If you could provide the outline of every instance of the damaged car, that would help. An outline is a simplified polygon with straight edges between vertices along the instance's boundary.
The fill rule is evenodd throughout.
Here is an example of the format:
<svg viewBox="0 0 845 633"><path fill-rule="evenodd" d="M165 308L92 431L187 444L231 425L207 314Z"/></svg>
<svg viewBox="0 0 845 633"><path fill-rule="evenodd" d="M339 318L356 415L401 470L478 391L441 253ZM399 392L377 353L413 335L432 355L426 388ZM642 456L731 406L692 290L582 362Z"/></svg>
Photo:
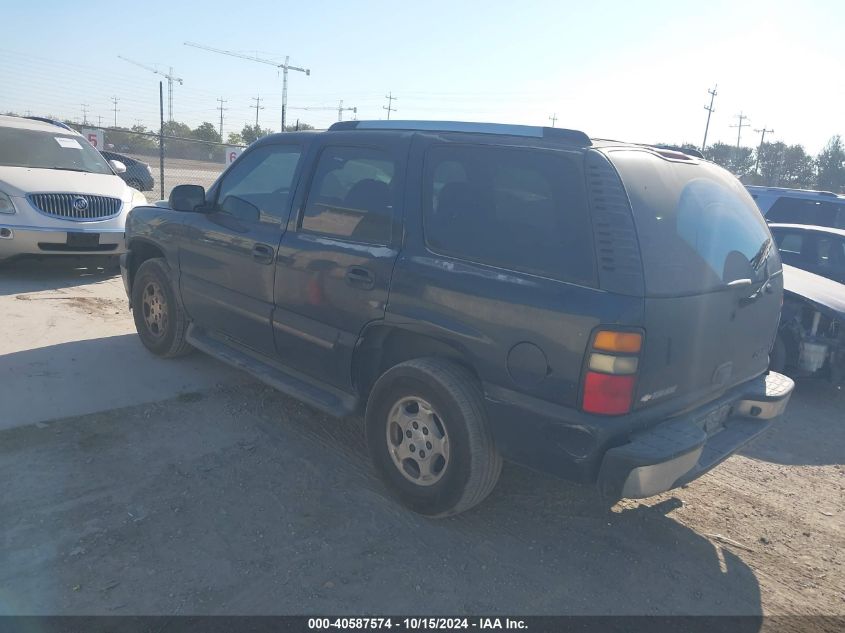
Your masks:
<svg viewBox="0 0 845 633"><path fill-rule="evenodd" d="M784 371L796 377L807 376L824 377L838 384L845 380L845 284L845 230L825 227L787 224L771 224L770 229L779 248L783 263L784 301L778 334L771 356L771 366L774 371Z"/></svg>

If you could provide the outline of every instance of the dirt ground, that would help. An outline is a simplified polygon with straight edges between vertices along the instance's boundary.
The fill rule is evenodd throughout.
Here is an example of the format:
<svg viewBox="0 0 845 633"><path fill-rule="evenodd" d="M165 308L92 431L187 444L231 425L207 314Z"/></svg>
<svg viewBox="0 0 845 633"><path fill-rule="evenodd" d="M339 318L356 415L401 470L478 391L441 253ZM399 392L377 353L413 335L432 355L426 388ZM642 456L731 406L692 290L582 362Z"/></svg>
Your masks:
<svg viewBox="0 0 845 633"><path fill-rule="evenodd" d="M645 501L603 506L591 490L508 464L492 497L472 512L446 520L430 521L405 511L389 498L367 461L359 421L330 419L199 354L174 362L151 358L137 342L118 278L81 268L29 264L0 270L0 310L5 335L0 346L0 614L679 614L845 614L845 406L843 391L824 383L800 382L784 419L768 434L690 486Z"/></svg>

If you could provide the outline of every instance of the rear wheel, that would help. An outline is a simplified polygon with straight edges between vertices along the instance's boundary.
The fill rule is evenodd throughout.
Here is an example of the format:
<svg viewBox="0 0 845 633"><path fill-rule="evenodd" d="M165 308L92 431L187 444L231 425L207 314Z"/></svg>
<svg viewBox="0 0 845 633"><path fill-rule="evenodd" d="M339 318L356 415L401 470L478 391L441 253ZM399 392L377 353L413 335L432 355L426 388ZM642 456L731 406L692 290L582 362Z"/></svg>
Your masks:
<svg viewBox="0 0 845 633"><path fill-rule="evenodd" d="M174 293L170 279L170 271L165 259L153 258L143 262L136 272L132 287L133 316L138 334L146 348L156 355L164 357L175 357L189 353L192 349L185 339L188 323L186 316Z"/></svg>
<svg viewBox="0 0 845 633"><path fill-rule="evenodd" d="M409 508L424 515L442 517L460 513L478 504L492 491L500 475L502 463L488 427L480 387L475 378L466 370L450 362L434 358L423 358L402 363L387 371L375 384L367 404L366 427L368 445L374 465L392 492Z"/></svg>

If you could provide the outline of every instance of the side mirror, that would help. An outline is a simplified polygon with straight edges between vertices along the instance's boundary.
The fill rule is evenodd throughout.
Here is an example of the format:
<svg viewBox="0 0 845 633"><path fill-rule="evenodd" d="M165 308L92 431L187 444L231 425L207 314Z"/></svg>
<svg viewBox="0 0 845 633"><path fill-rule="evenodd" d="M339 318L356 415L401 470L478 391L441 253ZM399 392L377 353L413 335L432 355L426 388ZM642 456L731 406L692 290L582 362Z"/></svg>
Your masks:
<svg viewBox="0 0 845 633"><path fill-rule="evenodd" d="M205 190L202 186L194 185L178 185L172 189L169 198L169 205L171 209L178 211L192 212L205 204Z"/></svg>
<svg viewBox="0 0 845 633"><path fill-rule="evenodd" d="M108 160L109 164L116 174L121 174L126 173L127 169L124 163L120 161L116 160Z"/></svg>

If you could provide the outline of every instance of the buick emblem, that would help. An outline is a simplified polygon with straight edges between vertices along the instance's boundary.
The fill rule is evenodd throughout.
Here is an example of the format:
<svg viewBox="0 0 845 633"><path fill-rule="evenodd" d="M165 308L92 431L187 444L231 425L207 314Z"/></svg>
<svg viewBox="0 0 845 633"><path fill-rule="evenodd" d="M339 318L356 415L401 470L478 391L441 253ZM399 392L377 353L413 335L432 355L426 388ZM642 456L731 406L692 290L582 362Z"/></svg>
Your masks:
<svg viewBox="0 0 845 633"><path fill-rule="evenodd" d="M87 210L88 206L88 201L85 197L78 196L73 199L72 206L77 211L83 211Z"/></svg>

